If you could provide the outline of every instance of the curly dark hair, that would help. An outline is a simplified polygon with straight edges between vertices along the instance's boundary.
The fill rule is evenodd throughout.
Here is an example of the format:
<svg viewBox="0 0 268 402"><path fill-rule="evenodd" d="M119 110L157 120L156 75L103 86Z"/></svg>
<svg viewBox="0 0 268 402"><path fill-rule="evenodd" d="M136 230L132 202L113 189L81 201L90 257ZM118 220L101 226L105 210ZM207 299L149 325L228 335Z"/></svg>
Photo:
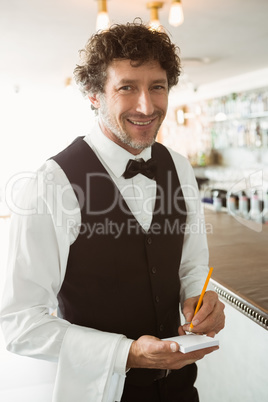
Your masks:
<svg viewBox="0 0 268 402"><path fill-rule="evenodd" d="M148 29L149 28L140 21L134 20L134 23L120 24L116 24L112 26L107 30L98 32L89 39L84 49L80 50L81 64L76 66L74 73L75 80L84 94L103 93L106 80L106 73L108 65L115 59L127 59L132 61L132 65L136 67L153 60L158 61L161 66L167 73L168 85L169 90L173 86L177 84L181 71L181 65L179 55L179 49L176 45L172 43L169 37L166 33Z"/></svg>

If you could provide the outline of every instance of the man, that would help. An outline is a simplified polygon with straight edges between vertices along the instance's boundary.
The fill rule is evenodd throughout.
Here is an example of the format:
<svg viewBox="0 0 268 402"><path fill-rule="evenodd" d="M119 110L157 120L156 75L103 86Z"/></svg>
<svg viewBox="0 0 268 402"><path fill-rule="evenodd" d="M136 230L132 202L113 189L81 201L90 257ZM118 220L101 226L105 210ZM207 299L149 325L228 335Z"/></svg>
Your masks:
<svg viewBox="0 0 268 402"><path fill-rule="evenodd" d="M180 325L179 308L180 302L185 319L190 322L208 271L208 255L205 235L196 231L196 224L202 219L195 180L190 166L186 159L154 141L166 114L169 89L177 83L180 72L180 60L175 46L166 34L148 30L146 26L136 23L113 26L107 31L96 34L90 39L82 53L82 63L74 69L76 79L98 113L98 122L90 134L76 140L66 149L48 161L28 183L22 193L19 206L23 214L13 216L8 275L2 309L2 325L8 348L11 352L59 362L53 402L91 401L155 402L198 401L198 395L194 385L197 370L194 362L216 349L210 348L182 355L176 343L160 339L185 334L190 324ZM223 305L213 291L208 290L204 298L202 307L194 319L194 332L213 336L224 327ZM58 318L48 313L58 307Z"/></svg>

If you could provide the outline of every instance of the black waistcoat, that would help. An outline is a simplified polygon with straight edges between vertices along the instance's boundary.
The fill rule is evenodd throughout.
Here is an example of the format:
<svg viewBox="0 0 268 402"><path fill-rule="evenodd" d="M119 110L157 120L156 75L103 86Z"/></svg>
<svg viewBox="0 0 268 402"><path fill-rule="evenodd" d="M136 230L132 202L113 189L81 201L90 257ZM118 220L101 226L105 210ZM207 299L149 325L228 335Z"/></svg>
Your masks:
<svg viewBox="0 0 268 402"><path fill-rule="evenodd" d="M80 234L70 248L67 269L63 284L58 296L61 315L71 323L104 331L123 334L132 339L136 339L142 335L152 335L163 338L177 335L179 323L179 299L180 283L178 273L181 257L183 241L183 229L186 219L186 208L175 166L168 150L160 144L155 143L152 148L152 156L157 162L158 166L156 178L157 188L156 203L151 226L148 232L144 231L131 213L116 186L93 151L82 138L78 138L68 147L53 158L63 169L74 189L80 205L82 221Z"/></svg>

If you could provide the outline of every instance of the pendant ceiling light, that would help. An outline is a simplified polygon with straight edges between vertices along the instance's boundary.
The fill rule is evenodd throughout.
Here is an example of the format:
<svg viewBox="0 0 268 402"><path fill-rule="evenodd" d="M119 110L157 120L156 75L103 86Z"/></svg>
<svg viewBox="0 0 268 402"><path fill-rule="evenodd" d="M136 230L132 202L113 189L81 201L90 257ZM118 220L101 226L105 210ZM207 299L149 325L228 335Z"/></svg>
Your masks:
<svg viewBox="0 0 268 402"><path fill-rule="evenodd" d="M110 21L107 9L107 4L106 0L97 0L98 2L98 12L96 24L96 30L104 30L108 29L110 25Z"/></svg>
<svg viewBox="0 0 268 402"><path fill-rule="evenodd" d="M149 26L151 30L163 30L163 28L160 23L158 13L159 8L162 8L164 3L162 2L156 1L151 2L147 3L147 8L150 9L150 21Z"/></svg>
<svg viewBox="0 0 268 402"><path fill-rule="evenodd" d="M164 29L159 20L158 12L159 14L159 9L163 7L164 3L163 1L151 1L146 4L148 10L150 8L150 19L149 28L153 30L164 31ZM98 13L97 17L96 26L97 31L100 30L107 30L110 26L110 21L107 9L107 0L97 0L98 6ZM182 7L181 0L172 0L169 15L169 21L170 25L177 27L183 23L184 19L183 11Z"/></svg>
<svg viewBox="0 0 268 402"><path fill-rule="evenodd" d="M184 20L183 10L182 7L181 0L172 0L172 2L169 15L169 24L176 27L182 24Z"/></svg>

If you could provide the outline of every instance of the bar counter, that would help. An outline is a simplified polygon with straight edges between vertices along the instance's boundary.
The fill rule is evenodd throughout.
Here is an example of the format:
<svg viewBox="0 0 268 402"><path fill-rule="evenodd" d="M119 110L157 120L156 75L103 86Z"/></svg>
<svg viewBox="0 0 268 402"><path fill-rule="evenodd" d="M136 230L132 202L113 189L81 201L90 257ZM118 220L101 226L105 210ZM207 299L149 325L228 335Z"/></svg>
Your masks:
<svg viewBox="0 0 268 402"><path fill-rule="evenodd" d="M262 224L260 233L249 228L237 220L234 216L230 216L227 212L215 212L205 206L205 212L210 259L210 264L214 269L211 281L220 297L231 305L267 330L268 330L268 224Z"/></svg>

